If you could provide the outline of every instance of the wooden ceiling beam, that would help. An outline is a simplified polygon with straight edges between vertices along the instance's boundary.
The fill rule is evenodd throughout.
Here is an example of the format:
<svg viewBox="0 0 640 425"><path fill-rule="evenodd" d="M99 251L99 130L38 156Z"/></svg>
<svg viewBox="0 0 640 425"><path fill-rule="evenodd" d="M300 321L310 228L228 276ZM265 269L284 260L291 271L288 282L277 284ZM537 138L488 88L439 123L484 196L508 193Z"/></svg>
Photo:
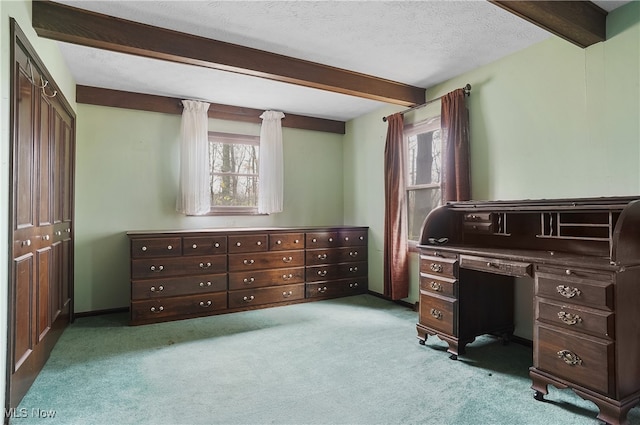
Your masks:
<svg viewBox="0 0 640 425"><path fill-rule="evenodd" d="M87 86L77 85L76 90L76 103L87 104L171 114L182 114L181 99L169 97L135 93ZM282 121L282 127L319 131L340 134L345 134L345 122L291 114L285 112L285 117ZM260 115L265 111L262 110L211 103L208 112L209 118L256 123L261 123Z"/></svg>
<svg viewBox="0 0 640 425"><path fill-rule="evenodd" d="M228 43L117 18L47 1L33 1L32 6L32 25L39 36L55 40L124 53L232 72L344 94L405 106L414 106L425 102L425 89L364 74Z"/></svg>
<svg viewBox="0 0 640 425"><path fill-rule="evenodd" d="M596 43L606 41L606 20L607 12L589 1L516 1L488 0L492 3L544 29L580 47L585 48Z"/></svg>

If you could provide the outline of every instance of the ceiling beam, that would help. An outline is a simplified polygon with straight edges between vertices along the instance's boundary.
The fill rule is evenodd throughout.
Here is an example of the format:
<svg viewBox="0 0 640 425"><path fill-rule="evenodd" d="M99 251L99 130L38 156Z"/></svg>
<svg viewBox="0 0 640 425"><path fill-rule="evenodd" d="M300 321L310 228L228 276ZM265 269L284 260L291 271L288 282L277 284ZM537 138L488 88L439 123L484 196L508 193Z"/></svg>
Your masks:
<svg viewBox="0 0 640 425"><path fill-rule="evenodd" d="M544 29L566 40L583 48L606 40L606 20L607 12L590 1L514 1L488 0L492 3Z"/></svg>
<svg viewBox="0 0 640 425"><path fill-rule="evenodd" d="M425 102L425 89L364 74L228 43L108 16L48 1L33 1L32 6L32 25L39 36L65 42L130 54L232 72L344 94L405 106L413 106Z"/></svg>
<svg viewBox="0 0 640 425"><path fill-rule="evenodd" d="M182 114L181 99L161 96L135 93L87 86L77 85L76 90L76 103L87 104L170 114ZM319 131L340 134L345 134L345 122L285 113L285 117L282 121L282 127ZM264 112L263 110L211 103L208 112L209 118L256 123L261 123L260 115Z"/></svg>

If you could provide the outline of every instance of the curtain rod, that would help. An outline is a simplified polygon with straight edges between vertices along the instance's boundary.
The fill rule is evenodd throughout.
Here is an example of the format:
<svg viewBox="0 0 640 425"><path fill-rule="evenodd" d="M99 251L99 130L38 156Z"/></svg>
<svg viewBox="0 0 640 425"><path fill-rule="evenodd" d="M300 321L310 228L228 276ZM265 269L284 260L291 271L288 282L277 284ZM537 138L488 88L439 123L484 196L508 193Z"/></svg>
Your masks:
<svg viewBox="0 0 640 425"><path fill-rule="evenodd" d="M419 105L410 108L400 112L400 114L404 114L414 110L419 109L428 105L436 101L440 100L443 96L439 97L431 100ZM470 95L471 88L471 84L466 84L462 89L467 96ZM383 117L382 119L385 123L387 121L387 117Z"/></svg>

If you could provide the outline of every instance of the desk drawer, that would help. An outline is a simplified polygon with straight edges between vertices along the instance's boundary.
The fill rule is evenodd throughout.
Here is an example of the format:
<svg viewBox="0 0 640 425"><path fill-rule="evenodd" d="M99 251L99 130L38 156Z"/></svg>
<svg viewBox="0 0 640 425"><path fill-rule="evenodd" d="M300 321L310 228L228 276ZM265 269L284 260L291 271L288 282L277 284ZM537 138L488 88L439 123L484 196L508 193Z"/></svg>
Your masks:
<svg viewBox="0 0 640 425"><path fill-rule="evenodd" d="M457 277L458 269L458 262L457 258L436 257L420 254L420 272L429 274L449 277L453 278Z"/></svg>
<svg viewBox="0 0 640 425"><path fill-rule="evenodd" d="M534 367L577 384L614 397L614 342L557 330L540 324L536 324L538 340L534 348Z"/></svg>
<svg viewBox="0 0 640 425"><path fill-rule="evenodd" d="M613 311L614 305L614 287L611 275L605 275L609 279L602 279L603 274L590 274L587 272L575 271L570 269L554 270L555 273L544 272L539 269L536 273L535 278L535 287L536 295L540 297L548 298L581 305L591 306L597 308L606 308Z"/></svg>
<svg viewBox="0 0 640 425"><path fill-rule="evenodd" d="M549 323L569 329L590 334L599 337L613 339L615 338L615 316L612 312L559 303L549 300L537 300L537 320L543 321Z"/></svg>
<svg viewBox="0 0 640 425"><path fill-rule="evenodd" d="M450 297L457 298L458 290L458 280L454 278L448 278L440 276L436 276L420 272L420 290L442 294Z"/></svg>
<svg viewBox="0 0 640 425"><path fill-rule="evenodd" d="M527 263L498 259L487 257L481 257L465 255L460 255L460 267L473 270L518 277L532 276L532 263Z"/></svg>
<svg viewBox="0 0 640 425"><path fill-rule="evenodd" d="M450 299L446 299L434 297L421 292L419 306L419 322L423 325L443 332L453 336L457 336L457 301Z"/></svg>

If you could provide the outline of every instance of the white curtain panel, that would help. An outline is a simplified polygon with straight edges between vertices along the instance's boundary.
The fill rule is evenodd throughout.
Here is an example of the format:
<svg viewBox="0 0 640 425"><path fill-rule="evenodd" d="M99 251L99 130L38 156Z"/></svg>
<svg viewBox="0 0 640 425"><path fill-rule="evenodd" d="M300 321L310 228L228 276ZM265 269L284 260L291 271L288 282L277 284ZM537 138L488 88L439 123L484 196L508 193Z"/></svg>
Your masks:
<svg viewBox="0 0 640 425"><path fill-rule="evenodd" d="M283 159L282 130L281 121L284 117L283 112L273 111L266 111L259 117L263 120L261 125L259 161L259 190L258 213L263 214L269 214L283 211Z"/></svg>
<svg viewBox="0 0 640 425"><path fill-rule="evenodd" d="M176 206L177 211L186 215L201 215L209 212L211 204L210 173L209 168L208 114L209 103L190 100L183 100L180 154L180 181Z"/></svg>

